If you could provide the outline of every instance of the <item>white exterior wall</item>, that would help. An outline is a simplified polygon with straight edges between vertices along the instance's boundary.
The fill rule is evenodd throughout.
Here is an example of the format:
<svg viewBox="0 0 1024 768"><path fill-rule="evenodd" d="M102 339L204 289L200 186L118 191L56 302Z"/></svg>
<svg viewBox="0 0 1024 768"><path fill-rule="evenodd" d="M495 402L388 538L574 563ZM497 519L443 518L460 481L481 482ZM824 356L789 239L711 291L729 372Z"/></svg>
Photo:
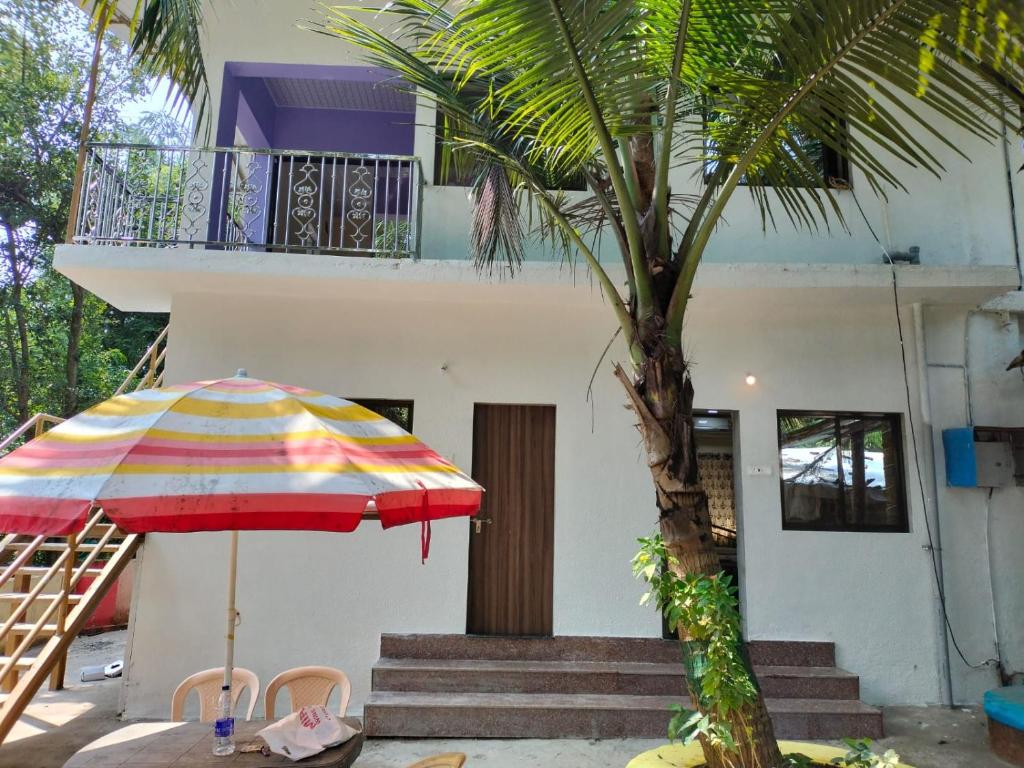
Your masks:
<svg viewBox="0 0 1024 768"><path fill-rule="evenodd" d="M521 303L280 299L269 296L177 295L173 307L168 380L189 380L247 367L251 374L353 396L414 399L416 434L469 470L474 402L554 403L557 407L554 620L555 634L657 636L659 617L636 604L641 590L628 571L636 537L652 531L656 520L650 482L624 400L605 363L595 381L593 417L585 398L588 378L613 329L610 315L588 286L578 285L566 307L524 285ZM697 300L690 326L699 406L739 411L743 604L750 638L834 640L841 665L862 675L864 699L874 702L938 702L941 697L937 624L918 499L909 492L912 531L908 535L782 532L775 413L780 407L905 411L898 344L884 296L855 308L859 321L851 324L847 309L814 304L810 291L791 303L747 295L708 306ZM418 528L382 533L371 523L352 535L245 532L241 539L237 664L256 670L263 680L292 665L329 662L350 671L354 686L353 707L362 707L380 632L464 632L469 525L448 520L435 525L431 558L424 567L418 561ZM174 685L190 671L220 663L226 534L152 535L145 544L126 685L128 716L160 716ZM773 466L771 477L753 477L742 470L751 465ZM742 383L747 370L760 379L753 389ZM870 371L874 386L863 386L863 371ZM913 487L914 467L907 466L908 486Z"/></svg>
<svg viewBox="0 0 1024 768"><path fill-rule="evenodd" d="M736 275L745 288L731 292L728 271L714 272L713 296L700 281L686 339L695 359L698 406L738 410L742 586L747 633L751 638L835 640L841 666L861 675L864 700L875 703L934 703L945 697L942 633L924 526L925 505L940 524L950 620L969 661L993 656L993 602L1006 665L1024 670L1024 584L1019 559L1024 547L1024 491L946 489L940 430L968 423L966 372L975 424L1024 427L1024 380L1001 369L1022 348L1017 315L967 314L978 302L923 308L917 339L911 306L904 313L912 401L919 429L924 503L905 421L906 491L912 513L910 534L784 532L781 527L775 411L780 408L906 412L904 381L886 275L869 298L849 299L850 273L839 269L799 292L749 291L751 276ZM168 381L228 375L241 365L258 375L352 396L414 398L417 434L468 470L474 402L550 403L557 405L555 627L557 634L657 635L658 618L635 604L640 590L628 574L634 539L652 529L656 518L638 441L606 364L595 380L594 429L585 395L588 378L614 326L580 270L569 307L558 308L564 294L524 278L497 302L474 302L475 285L423 283L418 291L333 294L332 281L350 278L320 270L272 273L283 255L233 254L238 274L220 267L227 255L109 249L105 268L74 259L87 249L62 249L56 262L72 277L122 308L173 312ZM431 561L418 564L418 529L381 532L370 525L353 535L252 533L241 536L239 664L253 668L264 682L289 665L325 662L352 672L355 710L365 697L381 631L461 632L465 624L467 525L449 521L436 525ZM920 245L923 265L1017 267L1006 169L1016 192L1018 228L1024 233L1024 184L1018 147L990 146L948 129L949 138L973 158L970 162L935 144L948 172L941 182L928 174L899 172L911 192L894 191L883 205L855 173L853 185L879 238L893 251ZM143 556L126 689L129 716L164 715L172 687L189 672L221 663L225 535L150 536ZM707 265L790 264L797 280L804 264L879 264L882 257L849 192L836 193L852 234L794 232L780 211L780 231L765 234L752 201L742 191L733 199L706 255ZM215 118L224 61L356 64L345 44L294 27L295 18L313 13L291 2L236 0L230 14L217 7L209 15L207 52ZM423 259L465 259L470 208L464 189L428 186L424 195ZM997 681L991 668L970 670L952 653L953 698L972 702ZM429 183L433 162L432 114L421 107L415 145ZM688 170L674 175L674 192L693 192L697 184ZM966 270L944 277L952 292L971 280ZM775 466L768 477L747 475L748 466ZM759 376L757 388L741 384L747 370ZM551 258L539 244L529 258Z"/></svg>
<svg viewBox="0 0 1024 768"><path fill-rule="evenodd" d="M973 311L969 306L944 310L930 308L923 313L926 342L931 420L934 438L943 567L950 620L957 642L971 667L961 659L955 647L950 648L954 701L977 702L985 691L1000 684L993 665L976 667L997 656L996 637L1008 672L1024 672L1024 572L1019 561L1024 547L1024 488L974 489L946 487L941 429L970 425L1024 428L1024 380L1018 372L1006 373L1005 366L1023 347L1018 314Z"/></svg>

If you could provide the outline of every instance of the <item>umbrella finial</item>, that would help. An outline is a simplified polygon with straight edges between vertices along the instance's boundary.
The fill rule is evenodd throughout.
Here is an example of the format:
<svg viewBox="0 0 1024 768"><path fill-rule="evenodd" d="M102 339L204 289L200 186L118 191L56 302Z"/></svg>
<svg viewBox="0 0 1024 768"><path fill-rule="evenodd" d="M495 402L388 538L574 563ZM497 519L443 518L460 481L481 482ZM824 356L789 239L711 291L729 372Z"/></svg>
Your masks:
<svg viewBox="0 0 1024 768"><path fill-rule="evenodd" d="M239 368L234 376L238 378L243 378L248 377L247 369L243 368Z"/></svg>

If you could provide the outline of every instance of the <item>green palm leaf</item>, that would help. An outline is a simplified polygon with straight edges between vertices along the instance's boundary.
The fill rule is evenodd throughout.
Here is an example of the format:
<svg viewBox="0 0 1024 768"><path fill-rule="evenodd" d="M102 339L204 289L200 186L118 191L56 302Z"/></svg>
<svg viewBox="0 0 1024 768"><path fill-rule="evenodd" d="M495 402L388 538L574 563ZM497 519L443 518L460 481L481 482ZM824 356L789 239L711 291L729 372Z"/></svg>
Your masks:
<svg viewBox="0 0 1024 768"><path fill-rule="evenodd" d="M797 227L844 226L836 192L822 172L820 153L824 147L845 159L869 188L881 196L902 188L901 169L917 169L941 176L944 154L964 154L962 144L950 136L951 127L992 142L999 138L1004 118L1018 128L1020 112L1006 106L1024 106L1024 11L1015 0L632 0L479 0L451 4L438 0L394 0L385 5L331 6L316 27L360 47L370 62L392 69L443 113L443 141L504 165L510 179L521 175L525 194L549 209L557 199L544 193L543 179L585 173L604 223L614 227L629 279L629 293L621 297L633 317L624 329L632 339L636 325L660 316L672 340L678 336L696 268L732 194L743 181L759 203L767 226L777 222L775 206ZM700 174L712 168L702 199L684 212L670 206L669 169L690 167ZM476 242L480 264L517 252L510 244L523 235L502 209L508 236ZM703 116L717 116L705 129ZM495 211L477 206L479 216Z"/></svg>
<svg viewBox="0 0 1024 768"><path fill-rule="evenodd" d="M89 9L95 21L105 26L112 21L120 21L128 25L131 48L145 71L155 77L166 77L177 85L179 92L172 106L177 107L183 98L193 108L196 126L202 125L209 102L209 89L201 42L203 6L202 0L135 0L131 18L124 17L119 9L124 5L113 0L81 0L82 7Z"/></svg>

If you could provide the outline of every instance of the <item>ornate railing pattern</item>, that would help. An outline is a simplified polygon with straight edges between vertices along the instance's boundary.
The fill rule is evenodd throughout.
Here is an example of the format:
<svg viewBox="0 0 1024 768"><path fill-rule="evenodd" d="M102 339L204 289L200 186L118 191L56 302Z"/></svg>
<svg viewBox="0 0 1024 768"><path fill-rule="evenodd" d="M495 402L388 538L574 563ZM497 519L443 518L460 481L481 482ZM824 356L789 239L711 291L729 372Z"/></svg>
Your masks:
<svg viewBox="0 0 1024 768"><path fill-rule="evenodd" d="M233 250L317 252L399 258L419 257L422 180L419 162L415 157L222 148L169 147L108 143L91 145L84 173L82 203L76 214L76 242L99 244L205 247Z"/></svg>

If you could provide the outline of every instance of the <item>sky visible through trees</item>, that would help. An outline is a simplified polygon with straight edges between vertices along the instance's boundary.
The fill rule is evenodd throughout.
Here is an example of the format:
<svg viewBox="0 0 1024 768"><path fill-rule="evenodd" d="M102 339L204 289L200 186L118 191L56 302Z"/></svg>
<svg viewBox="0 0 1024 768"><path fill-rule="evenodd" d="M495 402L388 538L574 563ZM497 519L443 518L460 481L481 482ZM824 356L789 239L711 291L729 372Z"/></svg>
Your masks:
<svg viewBox="0 0 1024 768"><path fill-rule="evenodd" d="M111 395L166 322L166 316L122 313L87 292L77 303L69 280L52 268L54 248L65 236L87 80L94 42L87 15L65 0L0 0L0 436L7 434L37 411L66 416ZM97 101L93 117L93 140L172 144L187 142L186 114L169 114L165 106L167 87L150 80L131 64L127 46L108 33L105 41ZM68 349L78 349L75 365L69 365ZM77 310L82 316L80 332L71 318Z"/></svg>

